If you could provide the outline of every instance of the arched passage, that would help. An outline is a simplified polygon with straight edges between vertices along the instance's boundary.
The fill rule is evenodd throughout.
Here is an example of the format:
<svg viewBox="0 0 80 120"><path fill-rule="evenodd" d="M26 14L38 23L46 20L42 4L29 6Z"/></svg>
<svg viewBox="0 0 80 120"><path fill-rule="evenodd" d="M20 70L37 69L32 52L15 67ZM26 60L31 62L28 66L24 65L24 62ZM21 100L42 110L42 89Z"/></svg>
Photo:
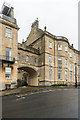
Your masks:
<svg viewBox="0 0 80 120"><path fill-rule="evenodd" d="M22 78L22 82L23 80L22 85L23 85L27 86L28 84L28 75L26 71L24 74L23 72Z"/></svg>
<svg viewBox="0 0 80 120"><path fill-rule="evenodd" d="M27 84L31 86L38 86L38 77L37 77L37 71L34 69L29 67L20 67L18 68L19 70L23 70L27 72ZM26 76L25 76L26 77ZM24 78L23 79L24 79ZM25 78L26 79L26 78Z"/></svg>

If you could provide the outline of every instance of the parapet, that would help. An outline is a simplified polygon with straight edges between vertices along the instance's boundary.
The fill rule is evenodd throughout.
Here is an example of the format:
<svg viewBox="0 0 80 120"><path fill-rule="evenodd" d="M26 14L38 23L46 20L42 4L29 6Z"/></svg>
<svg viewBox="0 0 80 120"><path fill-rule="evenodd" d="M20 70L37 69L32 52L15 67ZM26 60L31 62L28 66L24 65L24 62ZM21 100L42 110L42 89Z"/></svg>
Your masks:
<svg viewBox="0 0 80 120"><path fill-rule="evenodd" d="M15 8L11 7L11 5L5 2L4 2L1 10L0 15L1 18L6 20L15 24L16 23L16 19L14 17L14 9Z"/></svg>

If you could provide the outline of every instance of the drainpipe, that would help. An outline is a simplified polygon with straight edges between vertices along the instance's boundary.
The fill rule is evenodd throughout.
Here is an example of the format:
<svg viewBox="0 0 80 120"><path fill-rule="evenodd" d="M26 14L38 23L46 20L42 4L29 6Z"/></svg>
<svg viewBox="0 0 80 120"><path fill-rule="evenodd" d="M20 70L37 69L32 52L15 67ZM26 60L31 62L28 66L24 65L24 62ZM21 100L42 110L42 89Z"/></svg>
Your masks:
<svg viewBox="0 0 80 120"><path fill-rule="evenodd" d="M75 63L75 88L77 88L77 63Z"/></svg>
<svg viewBox="0 0 80 120"><path fill-rule="evenodd" d="M55 38L54 40L54 85L55 83Z"/></svg>

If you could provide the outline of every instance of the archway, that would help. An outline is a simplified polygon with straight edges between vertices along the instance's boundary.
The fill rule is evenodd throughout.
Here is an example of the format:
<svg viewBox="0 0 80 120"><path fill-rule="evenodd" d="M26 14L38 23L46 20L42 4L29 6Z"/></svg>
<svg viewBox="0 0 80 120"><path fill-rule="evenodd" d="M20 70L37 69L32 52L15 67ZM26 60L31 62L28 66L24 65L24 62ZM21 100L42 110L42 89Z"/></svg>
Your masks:
<svg viewBox="0 0 80 120"><path fill-rule="evenodd" d="M33 86L38 86L38 77L37 72L34 68L28 67L19 67L18 70L22 70L26 72L27 74L24 73L23 76L23 80L25 80L28 85Z"/></svg>

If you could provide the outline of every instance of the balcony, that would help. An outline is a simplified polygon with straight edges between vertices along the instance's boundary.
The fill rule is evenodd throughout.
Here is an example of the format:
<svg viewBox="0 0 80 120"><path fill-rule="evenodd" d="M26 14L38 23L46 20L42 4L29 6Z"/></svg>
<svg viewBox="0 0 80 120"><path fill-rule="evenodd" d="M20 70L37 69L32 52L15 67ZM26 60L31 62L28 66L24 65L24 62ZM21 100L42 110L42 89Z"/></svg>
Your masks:
<svg viewBox="0 0 80 120"><path fill-rule="evenodd" d="M0 54L0 60L3 62L10 63L14 64L12 63L15 63L15 58L7 56L1 55Z"/></svg>

